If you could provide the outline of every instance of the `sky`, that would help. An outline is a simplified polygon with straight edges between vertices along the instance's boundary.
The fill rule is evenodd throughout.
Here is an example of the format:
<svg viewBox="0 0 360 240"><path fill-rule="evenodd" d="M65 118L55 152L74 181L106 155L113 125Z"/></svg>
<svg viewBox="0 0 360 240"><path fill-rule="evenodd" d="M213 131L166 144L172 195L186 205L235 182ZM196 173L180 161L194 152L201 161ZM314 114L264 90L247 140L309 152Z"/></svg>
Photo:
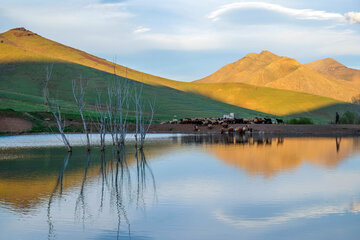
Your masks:
<svg viewBox="0 0 360 240"><path fill-rule="evenodd" d="M258 53L265 49L279 55L294 58L300 62L305 63L327 57L331 57L350 67L360 69L360 0L299 0L247 1L225 0L48 0L0 0L0 33L16 27L24 27L42 36L106 59L110 60L134 69L180 81L192 81L207 76L226 64L236 61L250 52Z"/></svg>

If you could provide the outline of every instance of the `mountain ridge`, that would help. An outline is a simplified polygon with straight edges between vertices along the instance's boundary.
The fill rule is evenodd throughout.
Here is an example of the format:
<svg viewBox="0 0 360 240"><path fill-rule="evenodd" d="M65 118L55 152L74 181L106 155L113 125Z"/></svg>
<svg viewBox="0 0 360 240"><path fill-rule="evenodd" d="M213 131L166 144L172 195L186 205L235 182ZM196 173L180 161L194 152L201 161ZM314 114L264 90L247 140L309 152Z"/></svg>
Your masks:
<svg viewBox="0 0 360 240"><path fill-rule="evenodd" d="M197 95L220 102L242 108L250 109L268 114L285 115L313 111L317 109L333 105L342 104L342 101L336 100L331 97L323 97L312 94L307 94L299 92L254 85L247 83L230 83L232 84L216 83L180 82L148 74L110 62L106 60L76 49L45 38L37 34L22 28L16 28L0 34L0 64L12 64L15 66L24 63L24 72L22 73L26 78L13 77L11 74L19 75L15 72L9 71L8 77L10 82L1 82L0 90L8 90L16 93L21 86L16 81L28 79L26 80L30 82L22 82L22 84L27 84L31 88L35 88L30 84L41 84L43 73L39 72L34 73L33 71L40 71L45 68L38 66L42 64L56 63L61 71L66 71L65 76L73 77L78 73L81 66L128 78L132 80L158 87L166 87L174 90ZM268 51L264 51L260 54L250 53L243 58L247 61L240 66L243 69L247 69L249 75L256 71L260 77L256 79L260 81L259 84L266 80L268 72L272 73L275 80L281 77L286 77L287 72L281 73L282 63L286 62L289 68L297 68L301 65L294 59L278 56ZM70 64L76 64L80 66L64 67ZM34 89L37 95L41 95L41 91ZM102 74L93 72L92 75L100 76ZM26 77L29 75L35 75L30 78ZM273 69L281 69L278 71L273 71ZM230 63L229 68L234 67ZM30 67L32 63L35 67ZM267 65L269 69L263 67ZM83 70L87 72L88 68ZM69 86L63 86L67 89ZM178 97L176 101L181 100ZM108 79L107 75L104 79ZM209 107L205 105L204 108Z"/></svg>
<svg viewBox="0 0 360 240"><path fill-rule="evenodd" d="M212 74L204 78L194 81L200 83L212 83L239 82L259 86L290 90L318 95L321 96L334 98L342 101L351 102L353 97L360 94L360 90L350 80L346 80L335 77L331 77L330 73L324 75L324 68L316 67L321 64L301 64L295 59L274 54L268 51L263 51L260 53L250 53L239 60L224 66ZM360 77L358 85L360 86Z"/></svg>

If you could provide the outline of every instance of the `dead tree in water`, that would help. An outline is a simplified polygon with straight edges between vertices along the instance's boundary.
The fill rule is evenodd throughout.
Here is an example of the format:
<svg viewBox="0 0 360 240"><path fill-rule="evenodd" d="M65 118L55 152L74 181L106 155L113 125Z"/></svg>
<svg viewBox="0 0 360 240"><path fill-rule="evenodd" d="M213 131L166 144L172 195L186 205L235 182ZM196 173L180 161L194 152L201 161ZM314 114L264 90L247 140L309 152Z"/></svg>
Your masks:
<svg viewBox="0 0 360 240"><path fill-rule="evenodd" d="M88 134L87 126L83 111L85 104L84 100L85 92L87 86L87 82L86 80L84 81L80 75L79 83L77 84L77 81L73 80L72 83L72 90L74 98L79 110L80 115L82 120L84 132L86 134L87 144L87 150L90 151L91 149L89 133Z"/></svg>
<svg viewBox="0 0 360 240"><path fill-rule="evenodd" d="M96 125L99 133L100 139L100 150L103 151L105 150L105 146L106 128L106 120L107 118L106 113L102 104L101 103L101 95L102 94L98 93L98 100L95 107L96 108L97 116Z"/></svg>
<svg viewBox="0 0 360 240"><path fill-rule="evenodd" d="M120 150L122 145L124 145L127 132L127 128L129 109L130 102L129 100L130 90L129 81L126 77L124 80L120 80L116 74L115 67L114 70L114 74L115 78L113 82L108 86L108 97L107 110L109 121L108 123L110 132L112 137L113 145L116 146L118 153Z"/></svg>
<svg viewBox="0 0 360 240"><path fill-rule="evenodd" d="M51 78L52 73L53 65L51 65L46 67L46 75L44 89L44 99L46 103L57 123L57 126L59 131L61 135L62 140L68 151L68 152L72 152L72 148L64 132L65 125L65 121L63 122L62 120L61 109L58 103L56 106L53 106L49 98L49 94L48 85Z"/></svg>
<svg viewBox="0 0 360 240"><path fill-rule="evenodd" d="M135 86L134 88L134 92L135 114L135 124L136 122L135 130L135 134L136 148L139 141L140 143L140 148L141 150L144 146L146 135L152 123L154 115L155 109L155 101L149 101L149 110L150 110L148 114L145 113L145 104L142 97L142 92L143 86L142 83L139 89Z"/></svg>

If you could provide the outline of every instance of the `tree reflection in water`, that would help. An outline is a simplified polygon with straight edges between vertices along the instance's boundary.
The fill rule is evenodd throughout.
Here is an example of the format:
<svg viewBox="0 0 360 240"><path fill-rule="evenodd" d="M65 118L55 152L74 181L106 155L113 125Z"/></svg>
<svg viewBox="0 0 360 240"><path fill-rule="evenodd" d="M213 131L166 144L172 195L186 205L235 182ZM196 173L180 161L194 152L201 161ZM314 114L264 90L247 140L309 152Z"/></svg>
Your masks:
<svg viewBox="0 0 360 240"><path fill-rule="evenodd" d="M154 175L152 171L147 162L145 154L143 149L136 149L135 158L136 158L137 168L137 196L136 200L137 199L136 203L138 208L143 208L141 209L145 210L146 205L144 197L144 193L146 189L146 180L147 170L150 174L150 178L151 177L154 196L155 201L157 199L156 190L156 184ZM139 152L140 154L140 159L139 156Z"/></svg>
<svg viewBox="0 0 360 240"><path fill-rule="evenodd" d="M55 239L54 228L54 227L51 214L51 207L55 196L58 191L59 191L59 197L63 196L62 195L63 189L63 183L64 173L65 171L71 156L71 152L70 152L65 156L62 168L60 170L56 185L53 191L50 196L48 204L47 213L48 222L49 228L48 235L48 239Z"/></svg>
<svg viewBox="0 0 360 240"><path fill-rule="evenodd" d="M99 161L99 169L98 173L100 182L99 187L101 187L99 197L98 214L103 213L105 204L108 200L110 208L116 214L117 222L117 229L116 231L117 239L119 239L122 224L125 223L129 239L131 235L130 221L128 217L128 209L134 204L137 209L146 210L145 192L148 190L154 192L154 199L156 199L156 184L154 175L146 159L144 150L140 150L136 149L134 156L135 156L136 166L133 161L128 162L125 146L122 146L120 152L112 151L108 160L105 152L100 152L98 157ZM75 203L74 218L81 221L84 229L86 221L92 218L91 211L92 210L88 203L86 187L91 183L86 180L93 174L92 167L92 157L88 151L85 159L84 170L78 195ZM53 207L55 199L61 200L63 192L63 184L66 169L70 160L71 154L66 154L63 164L60 170L56 185L49 199L47 211L48 225L48 239L55 239L56 237L53 219ZM136 179L137 183L132 185L132 176ZM147 181L151 181L150 189L147 189ZM106 196L110 196L107 200Z"/></svg>
<svg viewBox="0 0 360 240"><path fill-rule="evenodd" d="M87 206L86 205L84 191L87 178L87 174L91 158L90 152L87 152L86 160L84 170L84 174L78 198L77 197L75 208L75 218L78 219L81 217L83 225L83 229L85 226L86 210Z"/></svg>

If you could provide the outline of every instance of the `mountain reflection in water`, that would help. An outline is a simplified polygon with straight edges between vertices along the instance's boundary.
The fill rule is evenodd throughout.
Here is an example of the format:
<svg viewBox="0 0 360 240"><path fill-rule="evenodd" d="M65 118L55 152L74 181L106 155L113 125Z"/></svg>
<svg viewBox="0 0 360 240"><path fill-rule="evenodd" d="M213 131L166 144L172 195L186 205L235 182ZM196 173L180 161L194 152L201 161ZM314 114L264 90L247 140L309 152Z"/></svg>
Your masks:
<svg viewBox="0 0 360 240"><path fill-rule="evenodd" d="M298 167L304 163L310 163L316 165L330 168L338 165L342 161L351 155L359 152L359 140L356 138L343 138L339 137L329 138L291 138L277 137L258 135L235 135L200 135L188 136L181 138L181 144L201 144L207 152L212 154L225 163L241 168L249 174L255 176L260 175L266 177L271 177L282 171L290 170Z"/></svg>
<svg viewBox="0 0 360 240"><path fill-rule="evenodd" d="M360 181L359 138L289 138L254 134L250 135L196 135L180 136L150 142L142 152L129 145L117 154L108 146L106 153L95 150L88 154L82 147L75 147L72 154L64 153L62 148L40 148L0 149L3 153L0 157L0 239L166 239L235 239L241 235L245 239L278 239L278 234L286 232L284 239L293 239L293 230L300 239L306 239L304 228L311 232L316 224L319 239L331 239L331 230L346 232L346 239L356 239L360 231L355 228L360 216L360 189L356 182ZM20 223L24 223L22 228L17 227Z"/></svg>

